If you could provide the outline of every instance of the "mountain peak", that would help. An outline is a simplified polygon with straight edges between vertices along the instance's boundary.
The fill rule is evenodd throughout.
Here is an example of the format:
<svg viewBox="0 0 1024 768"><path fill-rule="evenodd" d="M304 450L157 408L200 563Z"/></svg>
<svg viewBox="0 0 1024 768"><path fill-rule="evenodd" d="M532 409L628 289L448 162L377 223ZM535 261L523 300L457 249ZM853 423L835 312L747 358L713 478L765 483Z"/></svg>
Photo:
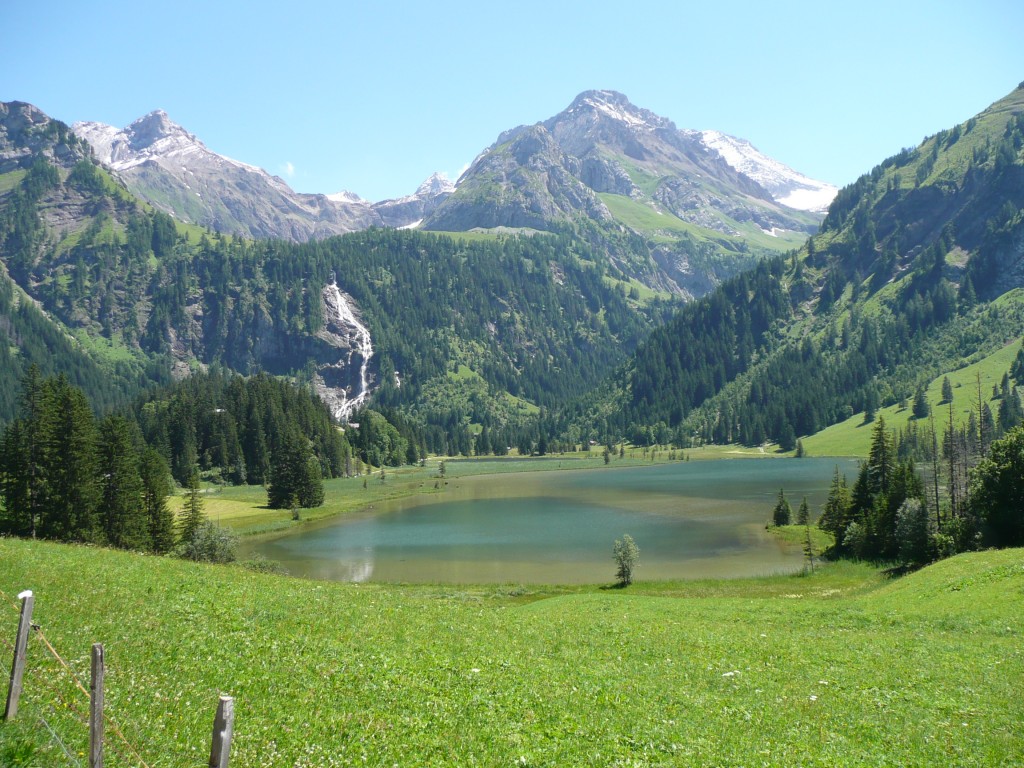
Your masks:
<svg viewBox="0 0 1024 768"><path fill-rule="evenodd" d="M648 110L637 107L622 93L612 90L589 90L580 93L566 110L548 122L586 116L598 119L609 119L632 128L645 128L650 129L675 127L672 122Z"/></svg>
<svg viewBox="0 0 1024 768"><path fill-rule="evenodd" d="M118 171L123 171L153 159L183 154L210 153L198 138L170 119L164 110L154 110L120 130L109 125L95 122L77 122L72 127L73 131L92 145L99 159Z"/></svg>
<svg viewBox="0 0 1024 768"><path fill-rule="evenodd" d="M439 194L450 193L454 190L455 186L445 173L441 172L435 172L418 187L415 194L418 197L423 197L434 196Z"/></svg>
<svg viewBox="0 0 1024 768"><path fill-rule="evenodd" d="M198 138L170 119L166 112L158 109L151 112L131 123L124 132L132 148L138 151L152 146L158 142L170 139L183 146L192 145L202 145Z"/></svg>

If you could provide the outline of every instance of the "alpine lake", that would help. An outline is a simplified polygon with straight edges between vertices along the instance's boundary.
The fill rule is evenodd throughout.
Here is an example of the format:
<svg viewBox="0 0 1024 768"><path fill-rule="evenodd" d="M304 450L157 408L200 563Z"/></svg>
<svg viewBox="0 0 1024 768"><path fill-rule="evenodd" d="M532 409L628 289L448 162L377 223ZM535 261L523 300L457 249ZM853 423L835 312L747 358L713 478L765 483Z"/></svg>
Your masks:
<svg viewBox="0 0 1024 768"><path fill-rule="evenodd" d="M802 550L765 530L781 487L795 512L806 495L814 520L825 500L835 467L849 476L856 473L855 460L830 458L780 459L764 458L682 462L637 467L523 472L445 478L444 493L393 499L354 515L313 522L278 536L243 543L242 558L260 554L278 562L294 576L341 581L469 584L608 583L614 575L612 543L625 534L632 536L641 551L634 577L645 580L739 577L799 571L803 566Z"/></svg>

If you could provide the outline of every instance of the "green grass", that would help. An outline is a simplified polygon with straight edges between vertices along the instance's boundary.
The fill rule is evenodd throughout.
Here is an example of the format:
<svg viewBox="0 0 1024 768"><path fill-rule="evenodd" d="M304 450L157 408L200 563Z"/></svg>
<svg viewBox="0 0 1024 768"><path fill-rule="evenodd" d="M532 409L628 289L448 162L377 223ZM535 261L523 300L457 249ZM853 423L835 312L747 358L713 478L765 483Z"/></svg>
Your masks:
<svg viewBox="0 0 1024 768"><path fill-rule="evenodd" d="M1018 550L961 556L881 587L876 571L845 563L804 576L608 589L402 587L321 583L80 547L0 539L0 588L7 597L29 587L36 593L35 621L87 687L89 644L103 641L107 666L106 711L150 766L185 766L205 763L218 694L233 694L237 706L231 766L445 765L616 766L725 765L793 766L934 765L1013 765L1024 760L1022 719L1024 554ZM34 744L36 766L70 765L38 719L44 717L73 755L85 753L88 737L79 715L88 709L86 699L34 636L18 720L0 724L0 754ZM0 602L0 638L13 638L18 611ZM138 765L113 750L120 741L108 724L107 766Z"/></svg>
<svg viewBox="0 0 1024 768"><path fill-rule="evenodd" d="M698 241L709 241L727 250L734 250L741 243L772 251L783 251L798 247L806 241L808 235L804 232L782 231L775 236L766 233L754 223L741 223L722 217L723 224L741 233L738 237L720 233L684 221L657 204L635 200L627 196L601 192L599 196L617 221L635 231L664 238L673 239L686 234Z"/></svg>
<svg viewBox="0 0 1024 768"><path fill-rule="evenodd" d="M10 171L6 173L0 174L0 194L4 194L16 188L21 182L27 173L27 170L19 169L18 170Z"/></svg>
<svg viewBox="0 0 1024 768"><path fill-rule="evenodd" d="M691 235L703 240L707 234L705 229L681 220L673 214L651 204L635 200L627 196L600 192L599 196L617 221L637 231L648 233L668 232Z"/></svg>
<svg viewBox="0 0 1024 768"><path fill-rule="evenodd" d="M965 423L971 410L976 408L977 392L977 375L980 374L982 399L988 404L994 416L998 408L998 400L991 400L993 384L999 384L1021 347L1021 339L1016 339L983 359L947 374L953 389L953 416L957 424ZM801 440L805 449L811 456L867 456L874 424L865 424L863 412ZM938 376L929 383L925 393L935 417L935 423L940 435L949 423L949 404L942 402L941 391L943 376ZM902 408L898 404L878 409L877 414L884 419L888 429L904 429L912 417L911 407Z"/></svg>
<svg viewBox="0 0 1024 768"><path fill-rule="evenodd" d="M324 481L325 503L322 507L300 510L301 521L292 521L291 510L275 510L267 507L267 492L263 486L227 486L204 484L204 511L211 520L230 528L243 535L250 535L277 532L307 522L335 516L351 514L386 500L419 494L440 492L432 487L437 479L437 462L432 460L426 467L385 468L385 482L380 482L379 469L361 477L331 479ZM170 501L171 507L177 514L183 507L183 496L174 496Z"/></svg>
<svg viewBox="0 0 1024 768"><path fill-rule="evenodd" d="M631 289L636 289L637 298L637 302L642 305L648 305L656 300L669 301L675 298L674 294L666 291L659 291L651 288L635 278L631 278L622 280L606 275L602 277L603 282L611 287L623 286L623 290L628 294Z"/></svg>

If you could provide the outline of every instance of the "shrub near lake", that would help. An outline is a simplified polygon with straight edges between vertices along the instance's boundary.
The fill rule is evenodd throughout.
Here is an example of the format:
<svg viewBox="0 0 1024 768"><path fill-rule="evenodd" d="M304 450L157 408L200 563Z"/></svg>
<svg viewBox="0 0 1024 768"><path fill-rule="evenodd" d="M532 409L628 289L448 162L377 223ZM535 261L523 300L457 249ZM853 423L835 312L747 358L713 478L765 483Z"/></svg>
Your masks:
<svg viewBox="0 0 1024 768"><path fill-rule="evenodd" d="M635 583L628 590L405 587L311 582L149 556L38 542L0 540L0 588L9 597L28 587L36 593L35 621L83 681L88 679L88 646L105 642L107 665L107 711L148 765L187 766L205 762L218 693L237 697L232 766L435 765L1010 765L1024 760L1019 684L1024 675L1019 596L1024 592L1024 555L1017 549L951 558L890 584L867 566L836 562L809 575L715 582ZM43 717L72 754L84 753L88 736L77 713L88 710L83 694L33 637L19 718L0 725L0 755L28 754L26 765L73 765L40 721ZM5 599L0 614L0 637L12 642L18 613ZM140 765L113 735L106 765Z"/></svg>

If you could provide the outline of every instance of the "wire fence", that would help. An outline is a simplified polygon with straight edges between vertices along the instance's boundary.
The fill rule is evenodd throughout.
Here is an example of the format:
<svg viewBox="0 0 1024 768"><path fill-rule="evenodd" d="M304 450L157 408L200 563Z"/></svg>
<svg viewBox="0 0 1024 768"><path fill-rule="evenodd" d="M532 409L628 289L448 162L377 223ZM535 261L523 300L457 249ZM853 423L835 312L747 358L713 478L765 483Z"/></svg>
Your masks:
<svg viewBox="0 0 1024 768"><path fill-rule="evenodd" d="M30 633L56 663L57 670L71 686L69 695L49 676L41 674L32 677L32 683L45 689L53 698L49 704L55 717L69 712L73 722L88 730L90 721L88 710L92 695L72 666L57 650L47 637L38 623L32 623ZM108 712L103 712L103 723L116 738L106 744L123 764L140 768L151 768L138 749L126 736L120 726ZM81 766L80 762L66 744L73 740L63 733L41 713L35 715L72 765ZM20 605L0 588L0 595L15 611L20 613ZM15 653L15 647L4 637L0 636L0 641L10 655ZM11 677L12 669L4 665L4 677ZM82 701L83 695L85 700L84 711ZM58 707L63 707L63 713Z"/></svg>

